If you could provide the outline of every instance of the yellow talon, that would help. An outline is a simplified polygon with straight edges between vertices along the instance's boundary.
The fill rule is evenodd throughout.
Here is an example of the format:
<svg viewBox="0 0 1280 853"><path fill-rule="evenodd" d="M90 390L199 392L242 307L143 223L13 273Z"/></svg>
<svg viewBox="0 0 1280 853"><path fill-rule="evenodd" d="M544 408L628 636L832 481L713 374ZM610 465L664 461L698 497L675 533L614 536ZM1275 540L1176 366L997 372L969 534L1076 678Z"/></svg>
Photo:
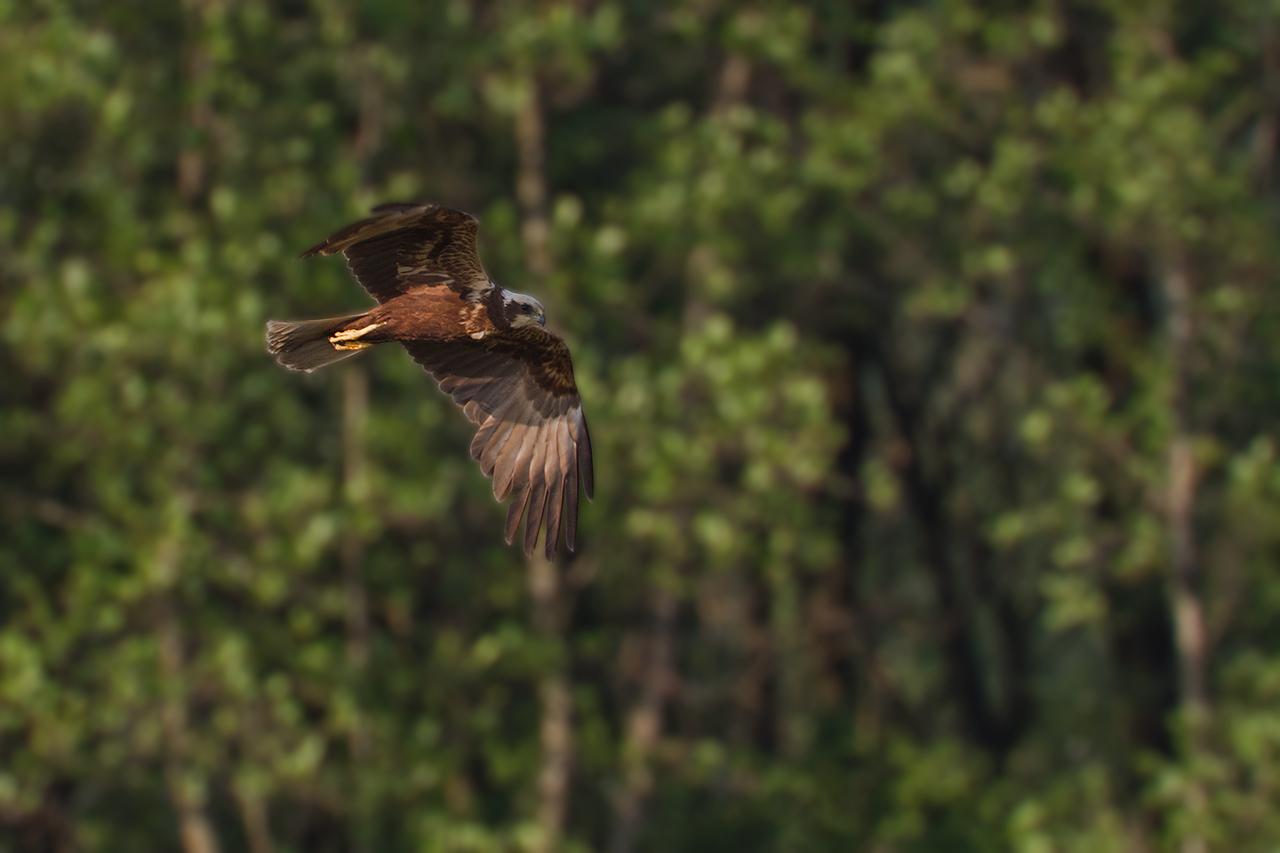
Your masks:
<svg viewBox="0 0 1280 853"><path fill-rule="evenodd" d="M361 338L384 325L383 323L374 323L357 329L346 330L337 332L329 337L329 341L336 350L360 350L372 346L372 344L357 341Z"/></svg>

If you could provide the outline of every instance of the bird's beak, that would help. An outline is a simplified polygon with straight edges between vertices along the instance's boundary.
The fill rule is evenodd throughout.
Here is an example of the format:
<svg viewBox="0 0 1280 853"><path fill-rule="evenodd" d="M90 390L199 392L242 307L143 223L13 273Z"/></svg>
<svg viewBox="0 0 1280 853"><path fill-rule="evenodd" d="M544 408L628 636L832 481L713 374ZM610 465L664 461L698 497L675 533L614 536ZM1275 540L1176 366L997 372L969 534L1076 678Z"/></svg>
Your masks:
<svg viewBox="0 0 1280 853"><path fill-rule="evenodd" d="M545 327L546 323L546 319L545 314L540 314L538 318L539 325Z"/></svg>

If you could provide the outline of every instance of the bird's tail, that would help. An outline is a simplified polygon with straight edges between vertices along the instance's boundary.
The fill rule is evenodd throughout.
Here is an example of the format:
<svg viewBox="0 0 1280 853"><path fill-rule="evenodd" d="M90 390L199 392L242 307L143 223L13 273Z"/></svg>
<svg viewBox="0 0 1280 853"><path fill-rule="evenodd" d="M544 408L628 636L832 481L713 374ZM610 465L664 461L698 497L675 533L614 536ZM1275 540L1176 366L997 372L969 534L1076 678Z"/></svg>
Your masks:
<svg viewBox="0 0 1280 853"><path fill-rule="evenodd" d="M354 314L349 316L301 321L267 321L267 351L282 365L290 369L309 372L355 355L363 346L349 344L338 347L330 342L329 337L343 326L360 318L364 314Z"/></svg>

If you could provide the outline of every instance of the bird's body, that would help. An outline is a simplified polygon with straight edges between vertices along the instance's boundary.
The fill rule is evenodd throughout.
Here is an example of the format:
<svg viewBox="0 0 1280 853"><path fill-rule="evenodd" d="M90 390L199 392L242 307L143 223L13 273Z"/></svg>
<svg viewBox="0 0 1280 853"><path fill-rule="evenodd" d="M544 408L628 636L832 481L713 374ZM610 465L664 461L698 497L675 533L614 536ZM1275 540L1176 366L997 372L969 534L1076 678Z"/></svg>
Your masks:
<svg viewBox="0 0 1280 853"><path fill-rule="evenodd" d="M500 501L512 496L505 532L509 543L525 518L524 550L531 552L545 524L547 557L556 553L563 522L565 545L575 547L579 482L590 498L593 488L590 441L567 345L545 329L545 312L536 299L498 287L484 272L476 250L477 221L468 214L429 204L391 204L375 208L373 216L347 227L305 252L304 256L344 253L353 274L379 303L368 311L343 317L294 322L269 321L267 329L268 351L285 367L310 372L380 343L400 342L478 426L470 452L493 482L494 494Z"/></svg>
<svg viewBox="0 0 1280 853"><path fill-rule="evenodd" d="M339 340L338 349L342 348L342 339L348 336L351 345L379 343L393 341L427 341L440 342L480 340L498 330L488 299L478 302L469 301L446 286L423 286L411 290L373 308L368 312L350 320L334 331L333 337Z"/></svg>

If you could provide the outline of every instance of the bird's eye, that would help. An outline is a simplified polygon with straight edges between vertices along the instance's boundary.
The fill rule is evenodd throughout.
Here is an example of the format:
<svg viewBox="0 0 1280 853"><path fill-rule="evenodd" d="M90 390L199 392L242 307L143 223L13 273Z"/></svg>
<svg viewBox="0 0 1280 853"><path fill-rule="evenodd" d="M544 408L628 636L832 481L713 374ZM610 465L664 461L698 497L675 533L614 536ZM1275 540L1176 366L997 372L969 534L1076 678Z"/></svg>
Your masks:
<svg viewBox="0 0 1280 853"><path fill-rule="evenodd" d="M532 311L532 307L526 303L521 306L521 310L525 313L529 313Z"/></svg>

